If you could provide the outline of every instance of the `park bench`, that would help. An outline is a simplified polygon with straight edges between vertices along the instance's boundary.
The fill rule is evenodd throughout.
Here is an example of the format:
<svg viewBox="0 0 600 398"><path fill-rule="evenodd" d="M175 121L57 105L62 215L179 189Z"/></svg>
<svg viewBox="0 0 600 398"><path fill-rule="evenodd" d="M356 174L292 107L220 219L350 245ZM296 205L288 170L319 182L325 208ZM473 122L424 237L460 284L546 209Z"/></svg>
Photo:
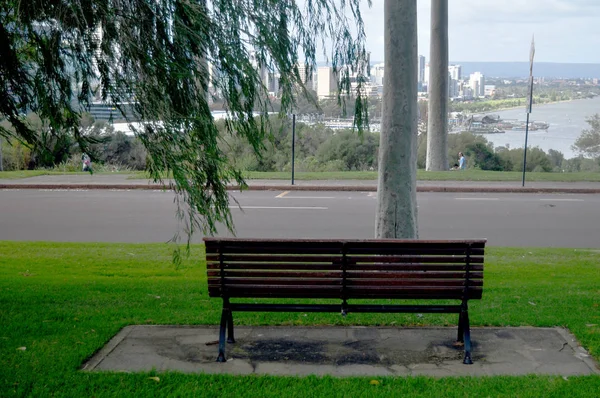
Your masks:
<svg viewBox="0 0 600 398"><path fill-rule="evenodd" d="M227 343L234 343L233 311L308 312L339 312L343 315L353 312L374 313L459 313L457 342L464 345L464 364L472 364L470 331L467 302L471 299L481 299L483 287L483 271L485 240L428 241L424 240L341 240L205 238L209 297L222 297L223 304L220 324L218 362L225 362L225 339L227 330ZM459 300L453 304L440 304L434 301L427 304L413 304L422 300ZM403 304L389 304L390 299L411 300ZM367 303L363 300L387 300L380 304ZM236 299L275 299L249 302ZM307 299L320 299L312 304Z"/></svg>

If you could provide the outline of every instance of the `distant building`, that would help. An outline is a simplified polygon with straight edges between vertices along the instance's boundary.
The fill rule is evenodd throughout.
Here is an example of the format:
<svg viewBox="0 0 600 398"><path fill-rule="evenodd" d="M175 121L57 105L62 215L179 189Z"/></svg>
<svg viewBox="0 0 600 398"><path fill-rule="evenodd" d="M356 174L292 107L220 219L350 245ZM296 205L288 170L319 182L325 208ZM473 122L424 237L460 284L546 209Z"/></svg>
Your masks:
<svg viewBox="0 0 600 398"><path fill-rule="evenodd" d="M449 65L449 67L448 67L451 78L458 81L462 79L462 69L461 65Z"/></svg>
<svg viewBox="0 0 600 398"><path fill-rule="evenodd" d="M419 73L418 82L422 84L425 83L425 69L426 65L425 61L425 57L419 54L418 59L418 69Z"/></svg>
<svg viewBox="0 0 600 398"><path fill-rule="evenodd" d="M448 94L449 98L455 98L459 96L459 80L453 78L451 73L449 73L448 80Z"/></svg>
<svg viewBox="0 0 600 398"><path fill-rule="evenodd" d="M485 79L484 75L480 72L475 72L470 75L469 81L469 85L473 92L473 97L485 97Z"/></svg>
<svg viewBox="0 0 600 398"><path fill-rule="evenodd" d="M376 64L372 67L371 76L371 81L376 85L383 85L384 73L384 65L385 64L381 63L380 64Z"/></svg>
<svg viewBox="0 0 600 398"><path fill-rule="evenodd" d="M317 94L320 99L329 97L336 94L338 90L337 81L336 76L332 67L326 67L318 67L317 84Z"/></svg>
<svg viewBox="0 0 600 398"><path fill-rule="evenodd" d="M308 67L308 65L304 64L297 64L298 69L301 81L307 88L312 89L314 84L314 76L310 74L307 75Z"/></svg>

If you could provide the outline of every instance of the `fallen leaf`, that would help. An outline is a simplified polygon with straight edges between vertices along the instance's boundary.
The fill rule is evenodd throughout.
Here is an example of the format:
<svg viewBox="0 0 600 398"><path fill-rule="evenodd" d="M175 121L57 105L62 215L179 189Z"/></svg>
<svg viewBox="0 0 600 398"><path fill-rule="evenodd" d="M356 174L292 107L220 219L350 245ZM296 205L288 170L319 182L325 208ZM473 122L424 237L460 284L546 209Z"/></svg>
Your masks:
<svg viewBox="0 0 600 398"><path fill-rule="evenodd" d="M378 385L381 383L377 380L371 380L370 383L372 385Z"/></svg>
<svg viewBox="0 0 600 398"><path fill-rule="evenodd" d="M533 306L536 306L536 303L529 301L528 303Z"/></svg>
<svg viewBox="0 0 600 398"><path fill-rule="evenodd" d="M592 327L597 326L597 324L586 324L587 327Z"/></svg>
<svg viewBox="0 0 600 398"><path fill-rule="evenodd" d="M563 379L567 381L568 381L568 377L564 376L563 375Z"/></svg>
<svg viewBox="0 0 600 398"><path fill-rule="evenodd" d="M22 346L24 347L18 347L17 350L24 351L26 350L26 347Z"/></svg>
<svg viewBox="0 0 600 398"><path fill-rule="evenodd" d="M160 380L160 378L155 376L154 377L150 377L147 379L154 380L155 382L159 382Z"/></svg>

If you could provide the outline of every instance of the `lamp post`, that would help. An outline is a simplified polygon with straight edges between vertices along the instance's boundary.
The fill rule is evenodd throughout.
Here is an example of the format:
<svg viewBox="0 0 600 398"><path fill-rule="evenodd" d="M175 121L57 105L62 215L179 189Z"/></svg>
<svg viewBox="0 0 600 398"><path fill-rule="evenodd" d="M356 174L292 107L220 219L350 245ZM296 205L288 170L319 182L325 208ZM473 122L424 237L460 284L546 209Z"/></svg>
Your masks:
<svg viewBox="0 0 600 398"><path fill-rule="evenodd" d="M526 161L528 138L529 122L530 114L532 109L533 81L533 77L532 72L533 66L533 62L535 51L534 38L532 37L530 52L530 69L528 89L528 94L526 110L527 114L526 118L525 135L524 157L523 164L522 183L522 187L526 186L525 185Z"/></svg>
<svg viewBox="0 0 600 398"><path fill-rule="evenodd" d="M292 117L292 154L291 175L291 185L294 185L295 162L295 134L296 118L296 114L293 114Z"/></svg>

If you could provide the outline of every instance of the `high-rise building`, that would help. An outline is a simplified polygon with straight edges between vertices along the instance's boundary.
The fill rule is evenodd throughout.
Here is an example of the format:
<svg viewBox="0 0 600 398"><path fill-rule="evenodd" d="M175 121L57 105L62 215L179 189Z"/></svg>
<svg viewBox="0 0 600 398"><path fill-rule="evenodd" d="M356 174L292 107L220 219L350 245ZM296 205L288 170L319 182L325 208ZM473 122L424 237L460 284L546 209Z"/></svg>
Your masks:
<svg viewBox="0 0 600 398"><path fill-rule="evenodd" d="M384 73L384 63L379 63L381 64L375 64L372 69L371 78L372 83L379 86L379 85L383 85Z"/></svg>
<svg viewBox="0 0 600 398"><path fill-rule="evenodd" d="M480 72L475 72L470 75L469 84L473 92L473 97L485 97L485 79L484 75Z"/></svg>
<svg viewBox="0 0 600 398"><path fill-rule="evenodd" d="M418 59L418 72L419 70L418 78L418 82L422 84L426 82L425 71L426 68L425 57L419 54Z"/></svg>
<svg viewBox="0 0 600 398"><path fill-rule="evenodd" d="M299 72L300 78L302 83L306 85L307 88L312 88L313 83L313 76L310 74L307 75L308 67L308 65L304 64L297 64L297 67Z"/></svg>
<svg viewBox="0 0 600 398"><path fill-rule="evenodd" d="M325 66L327 67L318 67L317 84L317 94L319 98L324 98L329 97L335 94L338 89L337 84L337 80L333 68Z"/></svg>
<svg viewBox="0 0 600 398"><path fill-rule="evenodd" d="M449 68L450 75L452 79L457 80L457 81L462 79L462 69L461 65L449 65L448 70Z"/></svg>

